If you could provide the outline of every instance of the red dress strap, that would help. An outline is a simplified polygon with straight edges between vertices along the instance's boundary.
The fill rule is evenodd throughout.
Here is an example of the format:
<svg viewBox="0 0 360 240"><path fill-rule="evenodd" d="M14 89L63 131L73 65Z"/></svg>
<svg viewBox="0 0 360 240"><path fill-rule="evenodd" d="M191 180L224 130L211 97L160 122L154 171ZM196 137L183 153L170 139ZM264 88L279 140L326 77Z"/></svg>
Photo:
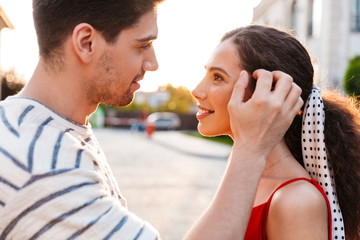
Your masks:
<svg viewBox="0 0 360 240"><path fill-rule="evenodd" d="M266 240L266 222L272 198L277 191L283 187L289 184L300 180L304 180L309 182L316 187L326 200L327 207L328 211L329 227L328 231L329 233L329 240L331 240L332 233L331 232L332 227L331 218L331 211L329 202L325 193L321 186L313 179L301 178L296 178L287 181L283 183L278 187L274 191L269 198L265 203L260 205L253 208L248 226L246 234L244 240Z"/></svg>

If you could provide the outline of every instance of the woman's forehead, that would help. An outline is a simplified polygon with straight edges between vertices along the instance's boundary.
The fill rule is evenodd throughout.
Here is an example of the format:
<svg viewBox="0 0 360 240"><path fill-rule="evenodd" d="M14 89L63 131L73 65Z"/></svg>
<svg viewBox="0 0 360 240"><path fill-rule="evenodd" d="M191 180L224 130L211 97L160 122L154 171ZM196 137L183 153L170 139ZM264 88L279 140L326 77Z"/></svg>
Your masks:
<svg viewBox="0 0 360 240"><path fill-rule="evenodd" d="M229 74L233 73L234 74L240 70L239 63L239 59L236 46L232 41L228 40L226 40L218 45L213 52L208 61L206 65L206 69L220 68L225 70Z"/></svg>

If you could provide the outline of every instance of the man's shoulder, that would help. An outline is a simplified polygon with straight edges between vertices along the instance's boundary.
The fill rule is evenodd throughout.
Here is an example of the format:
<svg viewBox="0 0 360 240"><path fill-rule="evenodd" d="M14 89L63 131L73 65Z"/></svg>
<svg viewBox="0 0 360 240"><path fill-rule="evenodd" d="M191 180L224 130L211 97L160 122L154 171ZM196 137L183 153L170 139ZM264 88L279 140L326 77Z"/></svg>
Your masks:
<svg viewBox="0 0 360 240"><path fill-rule="evenodd" d="M0 129L4 129L11 133L16 135L20 135L20 133L14 133L17 132L21 132L21 134L26 134L29 129L38 131L42 131L46 128L51 129L55 132L67 132L74 129L78 132L87 132L86 127L71 121L72 120L67 119L49 108L43 104L33 99L24 98L18 97L10 97L5 100L0 102Z"/></svg>
<svg viewBox="0 0 360 240"><path fill-rule="evenodd" d="M84 165L92 154L86 146L87 134L83 134L86 130L64 119L41 104L35 101L24 99L11 98L0 103L0 130L1 134L0 141L0 149L7 155L6 159L12 159L15 161L27 166L31 172L41 172L53 169L72 167L79 167ZM0 159L5 157L0 155Z"/></svg>
<svg viewBox="0 0 360 240"><path fill-rule="evenodd" d="M49 112L42 106L37 102L22 98L16 98L8 98L4 101L0 102L0 129L1 133L0 142L0 146L6 144L10 139L12 143L16 142L20 143L16 146L19 147L23 146L24 141L30 141L30 138L34 138L36 137L40 139L39 135L43 133L46 134L46 130L44 133L44 127L48 128L53 118Z"/></svg>
<svg viewBox="0 0 360 240"><path fill-rule="evenodd" d="M9 123L13 128L16 125L20 126L23 122L26 116L31 112L33 113L40 110L35 108L34 104L33 104L25 99L17 98L8 98L5 100L0 102L0 114L1 122L3 123L0 127L9 127Z"/></svg>

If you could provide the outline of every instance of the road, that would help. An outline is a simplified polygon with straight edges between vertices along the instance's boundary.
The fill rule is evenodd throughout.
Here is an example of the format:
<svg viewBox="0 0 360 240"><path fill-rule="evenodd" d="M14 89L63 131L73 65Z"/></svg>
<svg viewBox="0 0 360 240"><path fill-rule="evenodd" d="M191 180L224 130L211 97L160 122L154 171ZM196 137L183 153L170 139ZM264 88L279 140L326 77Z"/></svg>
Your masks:
<svg viewBox="0 0 360 240"><path fill-rule="evenodd" d="M150 139L143 134L117 129L93 129L106 155L123 194L127 200L129 210L149 222L159 230L162 240L180 240L210 203L220 182L226 166L226 160L230 151L230 146L188 136L180 132L168 131L155 132Z"/></svg>

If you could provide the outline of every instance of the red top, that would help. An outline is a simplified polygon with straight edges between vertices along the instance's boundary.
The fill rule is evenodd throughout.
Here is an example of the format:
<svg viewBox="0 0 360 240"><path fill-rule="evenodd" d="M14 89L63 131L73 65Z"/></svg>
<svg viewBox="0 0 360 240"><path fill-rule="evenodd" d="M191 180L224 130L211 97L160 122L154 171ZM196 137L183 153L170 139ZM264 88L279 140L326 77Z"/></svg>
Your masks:
<svg viewBox="0 0 360 240"><path fill-rule="evenodd" d="M302 178L296 178L285 182L278 187L272 194L269 198L268 201L263 204L257 206L252 209L252 211L247 230L244 240L267 240L266 233L266 222L270 205L272 198L276 191L285 186L293 182L300 180L305 180L313 184L320 192L324 197L326 201L328 210L329 218L329 240L331 240L331 212L329 203L325 193L320 185L316 181L312 179Z"/></svg>

